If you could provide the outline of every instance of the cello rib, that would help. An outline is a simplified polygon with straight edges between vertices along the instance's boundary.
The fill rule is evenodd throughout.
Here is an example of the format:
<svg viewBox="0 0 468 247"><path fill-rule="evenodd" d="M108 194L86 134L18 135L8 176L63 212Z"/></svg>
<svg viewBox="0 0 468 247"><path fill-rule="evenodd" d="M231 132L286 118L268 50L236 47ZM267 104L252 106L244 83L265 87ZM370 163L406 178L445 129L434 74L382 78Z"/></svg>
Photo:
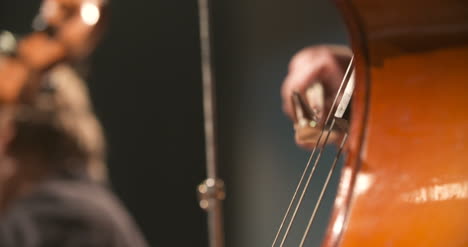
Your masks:
<svg viewBox="0 0 468 247"><path fill-rule="evenodd" d="M464 0L430 0L422 1L344 0L339 3L350 28L357 65L357 82L347 163L344 169L330 226L323 247L383 246L468 247L468 69L467 65L468 49L468 2Z"/></svg>

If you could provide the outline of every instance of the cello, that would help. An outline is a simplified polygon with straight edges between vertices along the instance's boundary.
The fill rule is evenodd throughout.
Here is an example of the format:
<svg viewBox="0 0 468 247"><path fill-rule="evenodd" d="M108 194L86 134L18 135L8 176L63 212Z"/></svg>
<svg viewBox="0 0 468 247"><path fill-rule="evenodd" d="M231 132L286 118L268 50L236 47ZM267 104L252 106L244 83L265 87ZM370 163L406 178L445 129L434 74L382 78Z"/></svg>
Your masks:
<svg viewBox="0 0 468 247"><path fill-rule="evenodd" d="M347 154L331 218L322 247L386 246L463 247L468 246L468 126L467 112L468 106L468 73L465 60L468 55L468 2L461 0L396 1L338 0L338 5L346 20L355 57L356 81L346 150ZM310 229L309 225L299 246L303 246ZM334 122L336 116L329 119Z"/></svg>

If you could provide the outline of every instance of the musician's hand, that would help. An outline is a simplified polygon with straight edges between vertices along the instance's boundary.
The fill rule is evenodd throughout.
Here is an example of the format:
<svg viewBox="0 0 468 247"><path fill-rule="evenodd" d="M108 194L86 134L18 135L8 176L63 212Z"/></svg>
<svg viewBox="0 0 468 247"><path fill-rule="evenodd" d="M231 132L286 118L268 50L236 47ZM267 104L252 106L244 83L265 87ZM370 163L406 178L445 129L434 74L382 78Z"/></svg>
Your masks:
<svg viewBox="0 0 468 247"><path fill-rule="evenodd" d="M286 114L295 122L296 122L291 96L293 92L298 92L311 108L317 107L313 105L314 99L308 98L305 91L315 83L319 82L323 85L324 91L324 109L320 109L322 113L321 116L326 116L331 106L339 87L352 54L349 48L342 46L323 46L316 46L308 47L298 52L290 61L288 74L283 83L282 89L283 109ZM310 149L314 147L316 143L316 138L310 138L317 136L320 132L319 128L307 128L306 130L296 131L296 143L303 148ZM336 136L331 136L331 139L337 139Z"/></svg>

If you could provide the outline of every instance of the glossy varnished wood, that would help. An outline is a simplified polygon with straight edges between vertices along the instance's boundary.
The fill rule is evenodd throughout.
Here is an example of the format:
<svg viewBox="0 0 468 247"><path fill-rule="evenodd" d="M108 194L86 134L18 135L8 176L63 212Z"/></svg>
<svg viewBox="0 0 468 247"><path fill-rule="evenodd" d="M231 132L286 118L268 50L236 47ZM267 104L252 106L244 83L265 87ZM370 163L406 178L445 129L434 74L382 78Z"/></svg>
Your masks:
<svg viewBox="0 0 468 247"><path fill-rule="evenodd" d="M344 169L332 219L324 245L328 247L383 246L468 247L468 63L468 2L463 0L394 1L372 0L350 0L340 2L350 28L354 50L357 55L358 83L354 106L353 124L347 164Z"/></svg>

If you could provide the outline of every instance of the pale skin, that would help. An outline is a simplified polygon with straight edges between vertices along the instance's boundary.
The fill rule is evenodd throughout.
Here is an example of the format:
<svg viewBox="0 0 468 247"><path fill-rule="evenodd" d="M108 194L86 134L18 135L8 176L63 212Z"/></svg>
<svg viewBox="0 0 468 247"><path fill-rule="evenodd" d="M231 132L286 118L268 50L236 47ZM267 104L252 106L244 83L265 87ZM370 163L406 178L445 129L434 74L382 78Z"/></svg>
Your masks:
<svg viewBox="0 0 468 247"><path fill-rule="evenodd" d="M326 113L330 110L332 103L343 77L352 55L351 50L345 46L331 45L322 45L320 46L312 46L304 48L294 55L290 62L288 73L283 82L281 93L283 104L283 110L293 122L296 122L291 96L294 92L298 92L307 103L313 100L308 99L305 92L309 88L315 83L319 82L323 85L325 90L324 95L324 108L322 111ZM316 144L316 137L320 133L320 128L309 128L305 129L296 129L295 141L300 147L311 150ZM331 139L334 141L338 140L339 136L334 134ZM307 135L307 139L303 137Z"/></svg>

